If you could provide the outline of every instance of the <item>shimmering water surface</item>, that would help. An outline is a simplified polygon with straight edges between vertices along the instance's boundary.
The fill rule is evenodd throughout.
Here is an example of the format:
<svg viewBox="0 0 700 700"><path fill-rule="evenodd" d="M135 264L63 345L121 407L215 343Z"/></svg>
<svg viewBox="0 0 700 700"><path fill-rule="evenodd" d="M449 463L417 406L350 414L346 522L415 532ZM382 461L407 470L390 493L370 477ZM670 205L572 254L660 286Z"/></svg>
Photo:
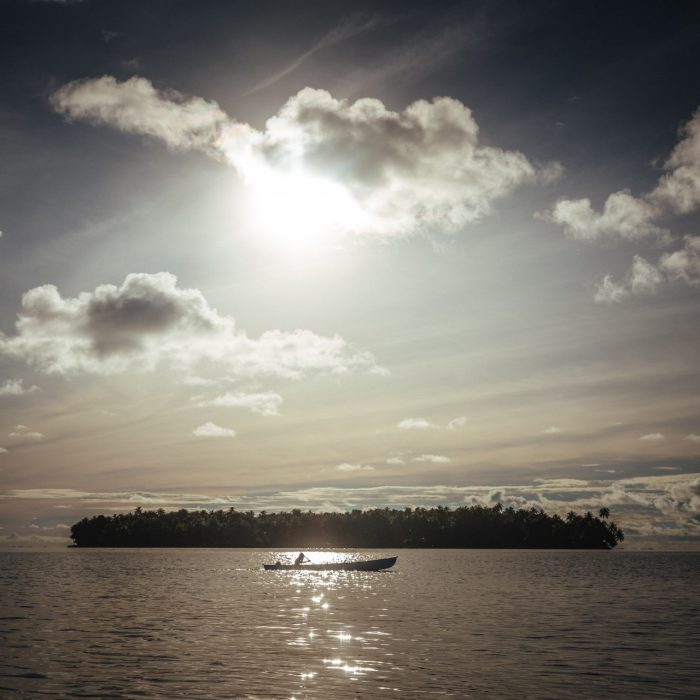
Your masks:
<svg viewBox="0 0 700 700"><path fill-rule="evenodd" d="M469 698L700 698L700 553L407 550L345 553L341 556L374 558L399 553L398 566L388 572L264 572L261 563L290 558L290 553L255 550L82 550L0 553L0 697L197 698ZM326 555L308 552L312 560Z"/></svg>

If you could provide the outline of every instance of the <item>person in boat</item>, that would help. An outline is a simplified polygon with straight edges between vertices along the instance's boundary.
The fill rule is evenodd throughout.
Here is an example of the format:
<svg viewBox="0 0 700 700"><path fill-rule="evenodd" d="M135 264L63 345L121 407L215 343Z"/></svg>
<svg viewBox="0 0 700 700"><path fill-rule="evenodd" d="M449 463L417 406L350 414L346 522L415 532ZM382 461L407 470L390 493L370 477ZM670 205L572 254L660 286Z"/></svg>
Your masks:
<svg viewBox="0 0 700 700"><path fill-rule="evenodd" d="M294 564L296 565L300 565L305 562L303 561L309 562L311 562L310 561L303 552L300 552L296 559L295 560Z"/></svg>

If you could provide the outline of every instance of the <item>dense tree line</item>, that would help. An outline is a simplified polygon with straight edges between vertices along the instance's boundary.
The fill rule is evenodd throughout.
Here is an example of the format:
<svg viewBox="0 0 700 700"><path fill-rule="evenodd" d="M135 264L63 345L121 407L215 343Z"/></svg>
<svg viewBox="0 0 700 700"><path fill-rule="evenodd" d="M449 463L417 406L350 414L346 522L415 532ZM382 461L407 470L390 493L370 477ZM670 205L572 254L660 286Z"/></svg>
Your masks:
<svg viewBox="0 0 700 700"><path fill-rule="evenodd" d="M609 511L603 507L596 518L591 512L581 515L571 512L564 518L558 515L549 515L537 508L523 509L505 508L499 504L493 507L425 508L354 510L350 512L316 513L297 510L275 513L229 510L209 511L205 510L145 511L140 508L131 513L85 518L71 527L71 537L77 546L86 547L290 547L302 549L325 547L370 547L519 548L614 548L625 536L613 522L608 521Z"/></svg>

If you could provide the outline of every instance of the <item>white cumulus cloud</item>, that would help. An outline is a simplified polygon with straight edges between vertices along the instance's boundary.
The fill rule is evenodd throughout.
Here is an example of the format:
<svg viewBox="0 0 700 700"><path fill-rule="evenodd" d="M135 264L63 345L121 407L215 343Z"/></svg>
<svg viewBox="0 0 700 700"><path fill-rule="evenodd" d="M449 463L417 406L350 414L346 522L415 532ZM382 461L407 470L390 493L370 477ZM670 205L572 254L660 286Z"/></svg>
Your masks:
<svg viewBox="0 0 700 700"><path fill-rule="evenodd" d="M662 285L678 281L693 286L700 286L700 236L685 236L683 248L673 252L663 254L656 265L635 254L633 263L622 281L616 282L611 275L606 275L596 287L594 298L597 303L618 303L631 296L654 295Z"/></svg>
<svg viewBox="0 0 700 700"><path fill-rule="evenodd" d="M112 374L128 370L151 371L162 363L190 373L199 367L216 368L230 377L275 376L297 379L310 373L346 374L357 370L380 371L370 353L353 348L340 336L320 336L308 330L298 329L294 331L271 330L254 339L236 330L234 320L213 310L199 290L178 287L176 276L169 273L146 274L128 274L121 286L106 284L72 298L62 296L53 284L37 287L25 293L13 337L0 333L0 353L21 357L41 372L60 374Z"/></svg>
<svg viewBox="0 0 700 700"><path fill-rule="evenodd" d="M227 116L215 102L208 102L198 97L187 97L174 90L158 90L146 79L135 76L121 83L116 78L107 75L97 79L75 81L64 85L51 95L50 102L56 111L72 119L81 119L91 123L108 125L121 131L141 134L157 138L165 142L168 147L179 150L197 149L215 153L214 145L222 127L228 120Z"/></svg>
<svg viewBox="0 0 700 700"><path fill-rule="evenodd" d="M686 236L684 239L684 244L683 248L671 253L664 254L659 263L659 268L670 280L679 280L693 286L700 286L700 236Z"/></svg>
<svg viewBox="0 0 700 700"><path fill-rule="evenodd" d="M193 434L197 437L235 437L236 433L233 429L222 427L212 422L207 422L193 429Z"/></svg>
<svg viewBox="0 0 700 700"><path fill-rule="evenodd" d="M656 187L649 195L649 199L669 208L674 212L684 214L695 210L700 204L700 108L694 114L690 121L683 126L680 131L681 139L664 165L666 172L660 179Z"/></svg>
<svg viewBox="0 0 700 700"><path fill-rule="evenodd" d="M560 200L542 217L563 226L566 233L573 238L590 240L615 237L630 240L636 240L650 236L657 236L666 240L669 233L654 222L666 212L686 214L700 207L700 109L682 128L680 133L681 139L663 165L664 173L651 191L639 197L632 196L628 190L621 190L608 196L600 213L594 210L588 198Z"/></svg>
<svg viewBox="0 0 700 700"><path fill-rule="evenodd" d="M275 180L285 192L302 176L306 185L315 182L319 192L341 194L342 201L354 212L333 223L348 232L389 237L429 231L452 232L493 212L493 203L523 183L556 177L561 168L557 163L538 168L523 154L480 143L478 126L469 108L448 96L416 101L401 111L391 111L378 99L364 98L354 102L335 98L325 90L305 88L290 98L261 130L229 118L216 103L156 88L145 78L135 77L121 83L110 75L63 85L50 97L54 109L65 116L160 139L173 149L197 149L231 164L251 188L259 188L270 197Z"/></svg>
<svg viewBox="0 0 700 700"><path fill-rule="evenodd" d="M593 209L590 199L564 200L557 202L553 208L543 217L563 226L566 234L575 239L590 240L612 237L618 237L629 240L635 240L654 235L662 235L666 232L654 224L653 220L660 214L659 209L645 200L634 197L628 191L624 190L610 195L605 202L602 212L598 213Z"/></svg>
<svg viewBox="0 0 700 700"><path fill-rule="evenodd" d="M662 272L655 266L639 255L635 255L633 263L624 280L619 283L614 281L611 275L606 275L596 288L594 299L597 303L618 303L631 295L651 295L656 294L664 279Z"/></svg>

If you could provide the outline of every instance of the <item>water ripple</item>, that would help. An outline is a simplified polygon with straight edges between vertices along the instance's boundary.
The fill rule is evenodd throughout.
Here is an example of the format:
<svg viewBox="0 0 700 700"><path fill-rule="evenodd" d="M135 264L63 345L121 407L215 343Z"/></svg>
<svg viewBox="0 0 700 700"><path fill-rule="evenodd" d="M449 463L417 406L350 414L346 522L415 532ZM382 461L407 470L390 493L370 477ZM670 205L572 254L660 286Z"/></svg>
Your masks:
<svg viewBox="0 0 700 700"><path fill-rule="evenodd" d="M423 698L428 697L581 698L691 698L700 678L698 607L700 596L700 555L687 553L471 551L401 551L397 569L387 572L263 572L261 565L289 554L252 550L75 550L49 553L0 553L0 679L1 697L180 698ZM363 555L354 551L337 557Z"/></svg>

